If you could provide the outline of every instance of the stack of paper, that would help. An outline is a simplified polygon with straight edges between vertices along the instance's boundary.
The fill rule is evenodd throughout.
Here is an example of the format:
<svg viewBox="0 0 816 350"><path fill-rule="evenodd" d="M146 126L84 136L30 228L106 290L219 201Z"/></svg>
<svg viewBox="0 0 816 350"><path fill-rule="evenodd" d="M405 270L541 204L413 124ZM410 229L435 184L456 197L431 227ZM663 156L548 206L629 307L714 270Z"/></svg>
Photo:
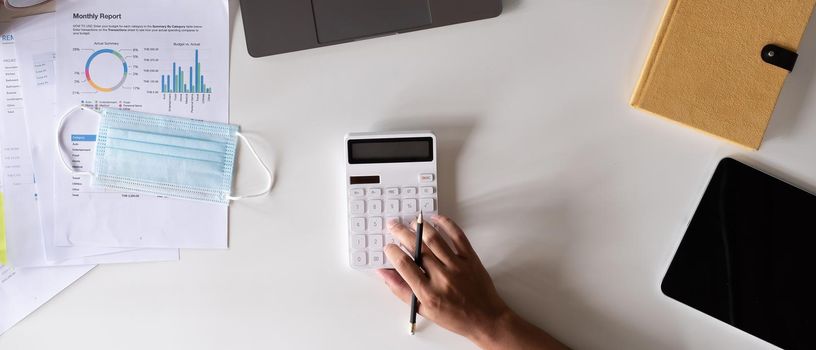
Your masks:
<svg viewBox="0 0 816 350"><path fill-rule="evenodd" d="M193 202L141 194L116 192L90 186L88 176L72 174L62 167L57 150L60 142L69 153L65 157L75 166L92 167L97 127L96 116L90 113L74 115L57 136L57 124L62 113L80 104L93 110L116 108L228 123L229 23L227 0L150 0L137 3L126 0L65 0L58 2L56 12L17 19L0 26L0 55L3 73L0 88L0 134L2 177L0 189L0 322L0 334L98 264L178 260L180 248L227 249L227 206ZM206 89L192 88L193 78L199 87L206 83Z"/></svg>

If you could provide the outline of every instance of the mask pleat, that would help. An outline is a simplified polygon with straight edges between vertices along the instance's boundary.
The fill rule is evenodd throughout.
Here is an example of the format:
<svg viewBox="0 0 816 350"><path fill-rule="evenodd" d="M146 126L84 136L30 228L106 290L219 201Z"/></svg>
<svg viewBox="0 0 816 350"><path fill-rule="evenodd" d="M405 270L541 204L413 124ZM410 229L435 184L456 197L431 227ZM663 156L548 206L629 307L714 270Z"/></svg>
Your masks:
<svg viewBox="0 0 816 350"><path fill-rule="evenodd" d="M221 163L169 156L164 156L153 154L114 148L109 148L106 152L110 152L109 157L114 158L127 159L127 161L102 163L104 173L111 175L137 180L142 179L152 182L158 182L198 188L206 188L210 184L218 183L219 189L223 164ZM156 157L166 157L169 162L158 162Z"/></svg>
<svg viewBox="0 0 816 350"><path fill-rule="evenodd" d="M220 153L224 153L224 138L215 139L211 138L197 138L186 136L182 136L165 133L154 133L136 130L112 128L108 132L108 137L112 139L121 139L150 144L161 144L169 146L176 146L181 148L196 149Z"/></svg>
<svg viewBox="0 0 816 350"><path fill-rule="evenodd" d="M231 190L236 144L237 126L118 110L103 110L98 137L94 182L101 185L122 190L144 192L173 197L225 203Z"/></svg>
<svg viewBox="0 0 816 350"><path fill-rule="evenodd" d="M116 149L151 154L161 156L183 159L187 159L211 162L223 164L224 160L224 150L218 151L203 150L195 148L182 147L169 144L175 139L171 136L166 136L166 143L153 143L108 137L108 147Z"/></svg>

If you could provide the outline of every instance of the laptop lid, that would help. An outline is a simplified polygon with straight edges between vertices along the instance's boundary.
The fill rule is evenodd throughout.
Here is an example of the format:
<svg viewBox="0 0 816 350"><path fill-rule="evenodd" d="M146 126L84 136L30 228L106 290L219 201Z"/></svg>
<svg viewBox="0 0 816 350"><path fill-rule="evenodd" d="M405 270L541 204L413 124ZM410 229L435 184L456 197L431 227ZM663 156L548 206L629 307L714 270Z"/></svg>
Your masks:
<svg viewBox="0 0 816 350"><path fill-rule="evenodd" d="M319 43L330 43L339 41L350 40L397 32L429 25L431 24L431 15L428 0L312 0L313 9Z"/></svg>
<svg viewBox="0 0 816 350"><path fill-rule="evenodd" d="M395 33L400 33L495 17L502 12L502 0L240 0L241 10L248 50L253 57L259 57L343 43L361 39Z"/></svg>

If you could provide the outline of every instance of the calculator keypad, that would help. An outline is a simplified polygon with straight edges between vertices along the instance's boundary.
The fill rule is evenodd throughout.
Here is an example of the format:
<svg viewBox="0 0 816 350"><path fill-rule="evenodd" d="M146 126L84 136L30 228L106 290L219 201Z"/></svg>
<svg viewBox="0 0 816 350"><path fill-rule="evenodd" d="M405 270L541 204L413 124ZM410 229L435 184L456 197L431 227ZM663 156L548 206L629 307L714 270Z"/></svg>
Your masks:
<svg viewBox="0 0 816 350"><path fill-rule="evenodd" d="M351 265L357 268L380 268L391 267L383 252L384 247L389 244L399 245L399 241L389 232L387 225L390 220L396 220L402 224L409 225L414 222L420 210L426 215L430 216L437 212L437 199L436 178L435 174L424 173L417 175L415 184L403 184L399 186L367 185L356 185L349 189L349 226L350 234L349 238Z"/></svg>

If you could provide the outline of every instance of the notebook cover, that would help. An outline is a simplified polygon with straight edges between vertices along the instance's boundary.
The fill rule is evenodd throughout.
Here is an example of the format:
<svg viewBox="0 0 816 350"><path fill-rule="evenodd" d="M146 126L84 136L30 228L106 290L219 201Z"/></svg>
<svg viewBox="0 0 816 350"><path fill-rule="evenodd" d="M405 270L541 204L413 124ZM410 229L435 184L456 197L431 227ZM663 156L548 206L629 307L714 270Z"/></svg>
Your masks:
<svg viewBox="0 0 816 350"><path fill-rule="evenodd" d="M788 71L763 61L760 52L769 43L797 52L816 0L670 0L642 74L631 101L633 106L755 149L759 148Z"/></svg>

